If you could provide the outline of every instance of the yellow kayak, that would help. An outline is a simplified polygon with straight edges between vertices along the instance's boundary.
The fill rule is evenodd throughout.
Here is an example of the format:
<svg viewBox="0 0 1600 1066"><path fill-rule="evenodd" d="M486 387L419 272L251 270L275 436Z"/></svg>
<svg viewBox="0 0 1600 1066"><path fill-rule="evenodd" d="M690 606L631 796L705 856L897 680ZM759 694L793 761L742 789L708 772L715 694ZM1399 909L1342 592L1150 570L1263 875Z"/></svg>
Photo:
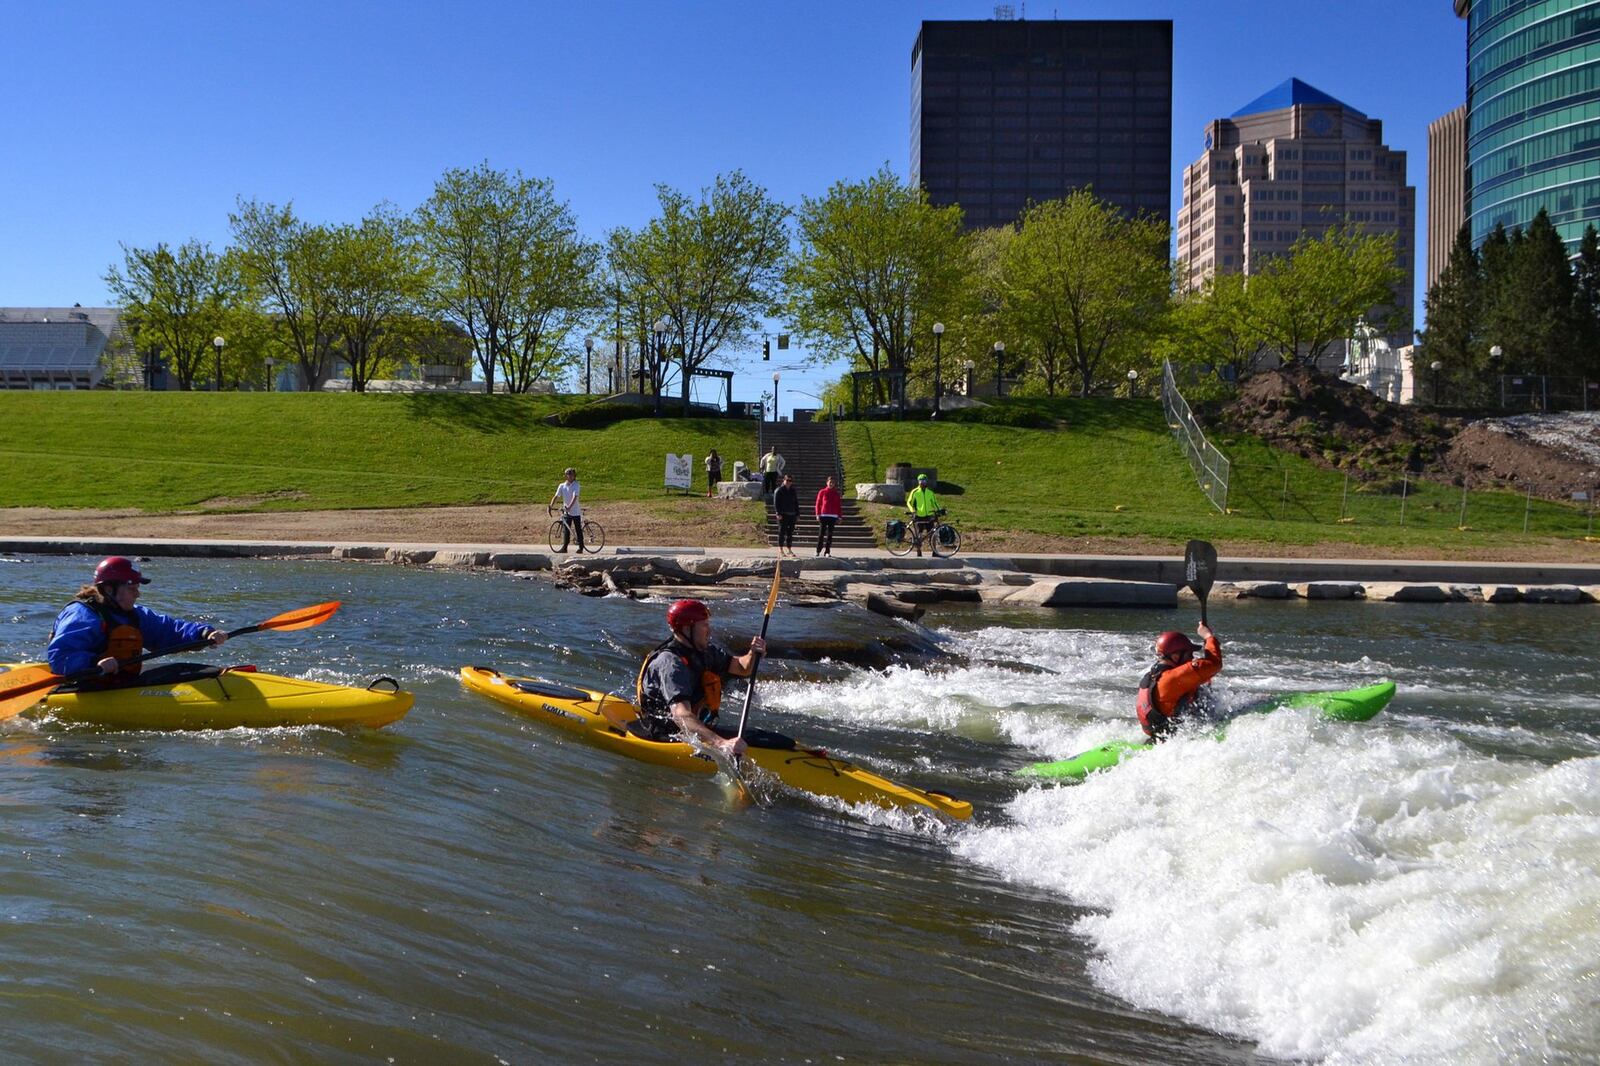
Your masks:
<svg viewBox="0 0 1600 1066"><path fill-rule="evenodd" d="M83 691L52 691L41 696L40 704L27 713L31 716L47 716L63 722L129 730L175 730L321 726L344 729L358 727L378 728L402 719L412 706L414 695L400 690L391 679L379 679L390 687L353 688L241 669L202 668L175 672L164 666L136 684L118 688ZM0 666L0 670L14 669L16 664Z"/></svg>
<svg viewBox="0 0 1600 1066"><path fill-rule="evenodd" d="M468 688L502 702L526 716L564 730L593 745L646 762L704 775L715 774L718 765L683 741L650 741L627 730L627 724L639 715L635 704L613 694L531 678L505 676L490 668L468 666L460 669L461 682ZM816 749L807 748L775 733L760 731L746 736L750 747L743 758L792 788L852 804L871 804L886 808L927 809L961 821L971 817L972 805L937 791L926 791L896 783Z"/></svg>

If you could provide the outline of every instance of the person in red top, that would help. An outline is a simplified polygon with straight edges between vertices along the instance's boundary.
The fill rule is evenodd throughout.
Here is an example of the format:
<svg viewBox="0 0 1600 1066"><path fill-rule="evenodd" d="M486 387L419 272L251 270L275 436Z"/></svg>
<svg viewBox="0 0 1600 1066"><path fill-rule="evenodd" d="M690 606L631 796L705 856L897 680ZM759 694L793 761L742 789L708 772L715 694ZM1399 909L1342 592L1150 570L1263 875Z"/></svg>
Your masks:
<svg viewBox="0 0 1600 1066"><path fill-rule="evenodd" d="M1214 708L1214 700L1208 683L1223 668L1220 646L1214 632L1202 621L1197 630L1204 640L1204 646L1195 645L1186 634L1174 631L1164 632L1156 641L1157 663L1141 678L1137 700L1137 712L1144 734L1156 741L1165 740L1185 720L1206 718ZM1195 653L1203 650L1203 654L1197 658Z"/></svg>
<svg viewBox="0 0 1600 1066"><path fill-rule="evenodd" d="M819 527L819 533L815 555L831 557L831 551L834 529L842 515L842 498L839 490L835 485L835 479L830 475L825 485L816 495L814 507Z"/></svg>

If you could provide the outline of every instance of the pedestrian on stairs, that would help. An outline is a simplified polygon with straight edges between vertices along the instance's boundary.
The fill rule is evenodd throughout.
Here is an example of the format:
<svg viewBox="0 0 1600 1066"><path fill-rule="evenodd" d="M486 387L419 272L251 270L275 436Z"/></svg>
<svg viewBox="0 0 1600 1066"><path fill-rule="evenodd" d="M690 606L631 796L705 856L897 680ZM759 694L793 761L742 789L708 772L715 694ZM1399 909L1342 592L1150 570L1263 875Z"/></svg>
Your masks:
<svg viewBox="0 0 1600 1066"><path fill-rule="evenodd" d="M840 492L836 486L834 477L829 476L824 487L817 493L814 506L819 528L816 556L830 556L834 530L842 515L842 498Z"/></svg>
<svg viewBox="0 0 1600 1066"><path fill-rule="evenodd" d="M777 484L786 464L785 459L777 452L775 443L768 452L758 462L763 475L763 494L770 497L774 494Z"/></svg>
<svg viewBox="0 0 1600 1066"><path fill-rule="evenodd" d="M792 476L784 475L774 497L774 508L779 521L779 547L780 555L797 558L793 550L793 537L799 514L797 491L794 486Z"/></svg>

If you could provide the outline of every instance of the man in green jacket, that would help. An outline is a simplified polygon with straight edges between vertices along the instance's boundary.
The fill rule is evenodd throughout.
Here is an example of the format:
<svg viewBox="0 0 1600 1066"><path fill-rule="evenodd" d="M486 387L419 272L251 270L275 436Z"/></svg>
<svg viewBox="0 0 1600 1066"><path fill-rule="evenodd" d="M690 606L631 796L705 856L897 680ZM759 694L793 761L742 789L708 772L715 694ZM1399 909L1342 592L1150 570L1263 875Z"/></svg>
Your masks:
<svg viewBox="0 0 1600 1066"><path fill-rule="evenodd" d="M927 538L931 549L936 521L943 509L939 500L929 483L927 474L918 474L917 485L907 496L906 507L913 521L916 549L916 554L921 557L923 539Z"/></svg>

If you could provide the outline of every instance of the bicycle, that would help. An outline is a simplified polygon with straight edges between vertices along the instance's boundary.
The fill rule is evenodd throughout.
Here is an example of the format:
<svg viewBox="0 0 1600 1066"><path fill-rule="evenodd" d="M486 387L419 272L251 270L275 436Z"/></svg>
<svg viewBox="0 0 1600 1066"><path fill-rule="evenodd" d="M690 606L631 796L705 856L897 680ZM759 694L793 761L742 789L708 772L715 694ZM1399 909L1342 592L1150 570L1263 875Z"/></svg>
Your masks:
<svg viewBox="0 0 1600 1066"><path fill-rule="evenodd" d="M585 517L581 520L583 552L597 553L603 548L605 540L605 530L599 523ZM554 518L549 530L549 544L552 552L560 552L564 541L568 540L568 529L567 520L561 516L560 509L552 505L547 505L547 513Z"/></svg>
<svg viewBox="0 0 1600 1066"><path fill-rule="evenodd" d="M891 519L885 528L886 547L892 555L903 557L921 548L925 540L932 555L936 557L947 557L955 555L960 549L961 541L960 534L951 524L937 521L928 531L921 530L914 519L910 524L898 519ZM937 519L942 518L947 512L942 508L933 515Z"/></svg>

